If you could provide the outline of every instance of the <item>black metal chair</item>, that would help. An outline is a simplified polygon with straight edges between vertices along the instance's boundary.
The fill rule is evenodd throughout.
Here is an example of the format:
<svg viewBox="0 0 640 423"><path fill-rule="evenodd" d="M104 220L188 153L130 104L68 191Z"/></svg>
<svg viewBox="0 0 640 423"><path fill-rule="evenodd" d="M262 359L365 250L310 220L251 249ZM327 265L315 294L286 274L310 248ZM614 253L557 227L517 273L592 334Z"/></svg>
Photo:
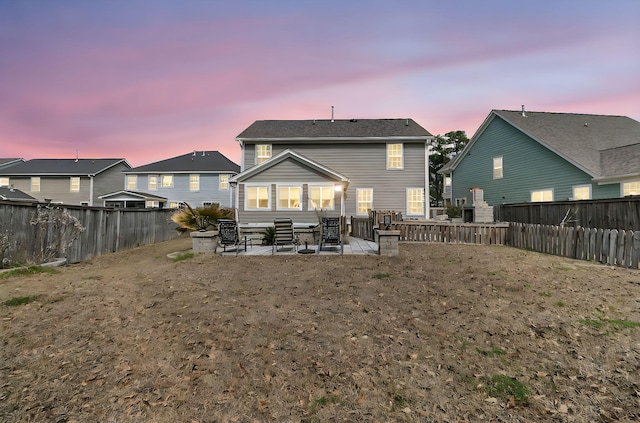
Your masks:
<svg viewBox="0 0 640 423"><path fill-rule="evenodd" d="M295 236L292 219L288 218L279 218L274 220L274 240L272 248L272 253L277 252L279 246L285 246L291 244L297 250L298 241L296 236Z"/></svg>
<svg viewBox="0 0 640 423"><path fill-rule="evenodd" d="M320 241L317 252L319 254L322 249L323 245L329 244L340 245L340 253L343 254L344 250L344 241L342 235L341 226L341 222L339 217L322 217L321 222L321 226Z"/></svg>
<svg viewBox="0 0 640 423"><path fill-rule="evenodd" d="M249 239L245 236L241 236L237 222L235 220L225 219L218 219L219 241L222 246L225 253L227 247L235 246L236 250L236 254L238 254L243 243L245 251L247 250L247 242L252 246L251 239Z"/></svg>

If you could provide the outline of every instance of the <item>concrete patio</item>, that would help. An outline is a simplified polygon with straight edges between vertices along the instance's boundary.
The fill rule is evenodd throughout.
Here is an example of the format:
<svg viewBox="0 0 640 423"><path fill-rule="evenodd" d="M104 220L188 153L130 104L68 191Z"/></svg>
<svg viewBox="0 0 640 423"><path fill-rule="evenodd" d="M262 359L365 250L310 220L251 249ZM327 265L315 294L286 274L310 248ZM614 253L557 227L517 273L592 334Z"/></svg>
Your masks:
<svg viewBox="0 0 640 423"><path fill-rule="evenodd" d="M254 242L253 246L247 245L246 252L243 243L238 255L273 255L271 254L283 255L302 254L300 250L314 250L306 252L309 254L317 254L318 252L318 245L299 245L297 249L290 245L278 247L276 253L271 246L258 245ZM346 237L344 247L344 255L378 255L378 245L374 242L352 237ZM323 245L322 251L318 254L324 255L340 255L341 245ZM219 245L216 253L224 255L236 255L235 247L228 247L225 252Z"/></svg>

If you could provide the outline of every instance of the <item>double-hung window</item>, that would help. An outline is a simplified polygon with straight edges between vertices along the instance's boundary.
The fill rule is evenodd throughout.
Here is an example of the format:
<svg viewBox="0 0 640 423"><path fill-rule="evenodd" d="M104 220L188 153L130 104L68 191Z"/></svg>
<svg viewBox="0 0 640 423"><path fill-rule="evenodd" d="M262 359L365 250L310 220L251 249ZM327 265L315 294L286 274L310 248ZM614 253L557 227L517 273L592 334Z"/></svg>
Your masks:
<svg viewBox="0 0 640 423"><path fill-rule="evenodd" d="M573 191L572 199L575 200L586 200L591 199L591 185L589 184L587 185L583 185L573 186L572 192Z"/></svg>
<svg viewBox="0 0 640 423"><path fill-rule="evenodd" d="M127 175L126 180L126 189L135 191L137 188L137 175Z"/></svg>
<svg viewBox="0 0 640 423"><path fill-rule="evenodd" d="M33 192L40 192L40 186L41 184L40 177L31 177L30 191Z"/></svg>
<svg viewBox="0 0 640 423"><path fill-rule="evenodd" d="M270 187L267 185L263 186L245 186L245 210L268 210L271 208L270 193Z"/></svg>
<svg viewBox="0 0 640 423"><path fill-rule="evenodd" d="M360 188L356 190L356 198L357 202L356 215L368 215L372 209L373 201L373 188Z"/></svg>
<svg viewBox="0 0 640 423"><path fill-rule="evenodd" d="M399 143L400 144L387 144L387 169L403 169L403 144Z"/></svg>
<svg viewBox="0 0 640 423"><path fill-rule="evenodd" d="M543 190L532 191L531 193L531 202L549 202L553 201L553 189L545 189Z"/></svg>
<svg viewBox="0 0 640 423"><path fill-rule="evenodd" d="M328 210L334 210L334 199L335 191L334 187L329 185L330 186L309 186L309 210L323 209Z"/></svg>
<svg viewBox="0 0 640 423"><path fill-rule="evenodd" d="M258 144L260 145L256 145L256 164L259 164L270 159L272 154L271 145L269 144Z"/></svg>
<svg viewBox="0 0 640 423"><path fill-rule="evenodd" d="M71 177L70 180L70 192L79 192L80 190L80 177Z"/></svg>
<svg viewBox="0 0 640 423"><path fill-rule="evenodd" d="M407 215L424 215L424 190L421 188L407 188Z"/></svg>
<svg viewBox="0 0 640 423"><path fill-rule="evenodd" d="M190 176L189 183L189 187L190 191L194 192L200 190L200 175L198 174L191 174Z"/></svg>
<svg viewBox="0 0 640 423"><path fill-rule="evenodd" d="M500 156L498 157L494 157L493 160L493 179L499 179L503 178L503 158L504 157Z"/></svg>
<svg viewBox="0 0 640 423"><path fill-rule="evenodd" d="M173 175L163 175L162 174L161 179L162 188L172 188L173 186Z"/></svg>
<svg viewBox="0 0 640 423"><path fill-rule="evenodd" d="M152 191L157 191L158 187L158 176L156 175L149 175L148 178L148 189Z"/></svg>
<svg viewBox="0 0 640 423"><path fill-rule="evenodd" d="M302 188L299 186L277 186L277 196L278 200L277 205L277 210L301 210L302 206L301 204L302 192Z"/></svg>
<svg viewBox="0 0 640 423"><path fill-rule="evenodd" d="M229 188L229 175L225 174L220 174L219 177L219 190L228 190Z"/></svg>
<svg viewBox="0 0 640 423"><path fill-rule="evenodd" d="M625 196L640 195L640 181L630 181L632 182L627 182L623 183L623 196Z"/></svg>

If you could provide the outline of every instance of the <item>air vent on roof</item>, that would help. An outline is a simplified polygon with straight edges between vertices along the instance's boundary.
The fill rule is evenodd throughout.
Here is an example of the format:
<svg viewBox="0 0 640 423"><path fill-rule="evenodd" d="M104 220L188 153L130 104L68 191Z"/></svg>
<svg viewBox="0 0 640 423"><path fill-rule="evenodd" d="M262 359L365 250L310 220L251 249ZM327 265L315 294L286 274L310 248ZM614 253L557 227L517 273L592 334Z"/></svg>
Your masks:
<svg viewBox="0 0 640 423"><path fill-rule="evenodd" d="M356 119L350 119L350 122L358 122L358 120Z"/></svg>
<svg viewBox="0 0 640 423"><path fill-rule="evenodd" d="M334 122L334 106L331 106L331 122Z"/></svg>
<svg viewBox="0 0 640 423"><path fill-rule="evenodd" d="M522 117L526 117L525 110L525 105L523 105L521 106L522 110L521 113Z"/></svg>

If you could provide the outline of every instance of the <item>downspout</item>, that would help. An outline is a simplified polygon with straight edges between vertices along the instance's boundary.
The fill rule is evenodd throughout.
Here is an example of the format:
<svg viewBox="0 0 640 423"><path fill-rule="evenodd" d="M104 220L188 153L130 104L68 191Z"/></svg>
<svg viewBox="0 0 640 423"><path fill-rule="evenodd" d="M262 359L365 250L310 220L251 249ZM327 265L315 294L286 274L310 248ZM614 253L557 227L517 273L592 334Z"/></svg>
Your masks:
<svg viewBox="0 0 640 423"><path fill-rule="evenodd" d="M89 206L93 206L94 187L94 176L96 175L89 174L88 177L89 177L90 185L90 191L89 196L90 194L89 201Z"/></svg>
<svg viewBox="0 0 640 423"><path fill-rule="evenodd" d="M429 138L425 142L425 220L430 220L430 169L429 169L431 149L431 145L429 142Z"/></svg>

